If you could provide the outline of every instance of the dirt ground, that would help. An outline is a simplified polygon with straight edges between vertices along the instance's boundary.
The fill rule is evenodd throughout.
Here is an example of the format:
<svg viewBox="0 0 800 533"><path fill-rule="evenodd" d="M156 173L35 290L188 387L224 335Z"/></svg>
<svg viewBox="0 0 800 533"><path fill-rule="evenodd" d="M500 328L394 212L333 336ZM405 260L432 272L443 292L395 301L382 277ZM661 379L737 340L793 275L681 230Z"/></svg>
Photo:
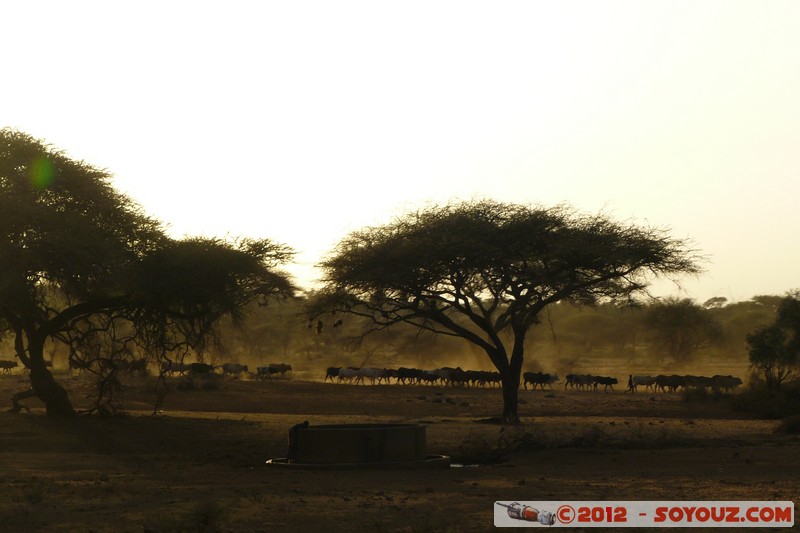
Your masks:
<svg viewBox="0 0 800 533"><path fill-rule="evenodd" d="M481 422L501 412L500 390L391 385L361 386L290 380L266 382L243 379L195 380L191 386L177 377L161 411L150 417L154 396L151 378L130 378L124 398L131 416L119 419L82 418L69 421L47 420L40 405L30 400L31 413L0 413L0 531L16 532L103 531L139 532L206 531L342 531L465 532L493 530L493 503L498 500L800 500L800 438L773 433L778 422L749 419L729 408L727 399L685 401L680 394L548 391L520 391L523 426L508 428ZM267 459L286 456L289 427L306 419L313 425L327 423L421 423L427 427L428 453L451 455L454 466L439 470L303 470L265 465ZM60 376L76 404L82 405L90 386L86 378ZM25 375L0 376L0 399L27 387Z"/></svg>

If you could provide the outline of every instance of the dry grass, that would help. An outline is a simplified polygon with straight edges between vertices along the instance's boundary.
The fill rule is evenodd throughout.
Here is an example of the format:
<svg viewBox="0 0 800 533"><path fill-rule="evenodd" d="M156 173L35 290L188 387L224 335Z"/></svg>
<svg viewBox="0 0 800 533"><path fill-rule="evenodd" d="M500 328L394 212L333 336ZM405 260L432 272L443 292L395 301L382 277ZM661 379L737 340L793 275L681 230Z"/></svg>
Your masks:
<svg viewBox="0 0 800 533"><path fill-rule="evenodd" d="M476 422L500 412L500 391L390 386L364 387L290 381L268 383L243 380L222 380L213 391L200 386L173 388L159 416L148 417L152 395L147 380L129 382L125 397L132 409L129 418L109 420L94 418L65 421L46 420L35 404L32 414L0 414L0 490L7 496L0 500L1 531L354 531L485 531L491 528L494 500L767 499L800 501L800 442L795 435L775 435L776 422L745 419L722 402L683 401L679 395L628 395L621 393L522 392L523 426L505 427ZM482 465L435 471L302 471L264 466L265 459L286 455L288 427L306 419L312 424L368 422L416 422L426 424L429 452L451 455L456 463ZM9 395L24 383L13 377L0 379L0 397ZM79 377L66 381L77 399L88 385Z"/></svg>

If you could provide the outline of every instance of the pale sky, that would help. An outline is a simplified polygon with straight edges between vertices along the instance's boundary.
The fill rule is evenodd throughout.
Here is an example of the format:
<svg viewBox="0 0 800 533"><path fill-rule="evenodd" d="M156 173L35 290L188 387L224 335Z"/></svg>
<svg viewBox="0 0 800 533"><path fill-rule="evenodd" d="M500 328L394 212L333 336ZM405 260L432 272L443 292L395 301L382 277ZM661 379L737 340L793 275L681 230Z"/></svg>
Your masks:
<svg viewBox="0 0 800 533"><path fill-rule="evenodd" d="M715 295L743 301L757 294L781 294L800 285L800 2L775 0L441 2L327 1L5 1L0 7L0 125L20 129L115 175L115 185L168 225L171 235L268 237L300 251L293 272L305 287L319 275L313 265L349 231L390 221L393 216L431 204L483 197L515 202L551 205L567 202L585 213L605 212L620 220L671 228L672 236L692 239L710 261L702 278L684 280L684 292L660 284L655 292L705 300Z"/></svg>

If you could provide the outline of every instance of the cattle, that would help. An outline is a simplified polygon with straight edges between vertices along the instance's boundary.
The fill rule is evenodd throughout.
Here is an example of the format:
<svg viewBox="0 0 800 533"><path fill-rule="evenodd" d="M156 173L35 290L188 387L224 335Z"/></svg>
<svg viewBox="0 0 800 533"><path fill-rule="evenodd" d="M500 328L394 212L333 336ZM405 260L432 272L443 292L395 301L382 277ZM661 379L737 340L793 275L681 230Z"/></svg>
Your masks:
<svg viewBox="0 0 800 533"><path fill-rule="evenodd" d="M291 365L281 363L281 364L272 363L267 366L258 366L256 369L256 375L257 379L272 379L272 376L278 374L282 376L288 371L291 371L292 369Z"/></svg>
<svg viewBox="0 0 800 533"><path fill-rule="evenodd" d="M502 380L499 372L493 371L483 371L481 374L481 380L480 382L482 386L488 383L490 388L494 388L495 384L500 385Z"/></svg>
<svg viewBox="0 0 800 533"><path fill-rule="evenodd" d="M430 372L436 375L443 384L448 385L454 385L457 383L466 383L466 373L461 368L443 367L444 368L437 369Z"/></svg>
<svg viewBox="0 0 800 533"><path fill-rule="evenodd" d="M248 366L246 365L235 363L224 363L221 367L223 371L223 375L229 374L233 376L238 378L242 372L248 372Z"/></svg>
<svg viewBox="0 0 800 533"><path fill-rule="evenodd" d="M189 366L189 372L193 374L209 374L214 373L214 368L212 365L203 363L191 363Z"/></svg>
<svg viewBox="0 0 800 533"><path fill-rule="evenodd" d="M342 368L339 370L337 382L341 382L345 381L351 383L358 377L360 369L352 367L348 367L346 368Z"/></svg>
<svg viewBox="0 0 800 533"><path fill-rule="evenodd" d="M353 381L354 384L365 384L364 378L369 378L374 385L375 380L378 376L380 369L368 367L361 367L356 371L356 375Z"/></svg>
<svg viewBox="0 0 800 533"><path fill-rule="evenodd" d="M398 383L406 384L413 384L418 382L421 371L422 370L411 368L400 367L397 371L396 379Z"/></svg>
<svg viewBox="0 0 800 533"><path fill-rule="evenodd" d="M10 374L12 369L18 367L18 361L0 360L0 369L2 369L3 374Z"/></svg>
<svg viewBox="0 0 800 533"><path fill-rule="evenodd" d="M729 392L737 387L742 384L742 380L740 378L731 376L732 375L724 376L720 375L716 375L711 378L713 383L714 390L721 390L724 392Z"/></svg>
<svg viewBox="0 0 800 533"><path fill-rule="evenodd" d="M71 357L70 356L68 363L70 372L71 374L73 370L77 370L78 374L81 374L85 370L89 369L91 365L91 361L84 361Z"/></svg>
<svg viewBox="0 0 800 533"><path fill-rule="evenodd" d="M613 392L613 385L618 383L618 379L613 377L599 376L594 376L593 382L592 384L595 391L599 390L598 389L598 385L604 385L604 391L608 392L607 391L610 386Z"/></svg>
<svg viewBox="0 0 800 533"><path fill-rule="evenodd" d="M535 390L536 386L539 385L543 391L545 385L548 385L552 390L552 384L560 380L557 374L553 374L538 372L525 372L523 375L523 385L526 391L528 383L532 384L532 390Z"/></svg>
<svg viewBox="0 0 800 533"><path fill-rule="evenodd" d="M385 369L383 370L383 374L380 379L384 379L387 384L391 383L390 382L390 379L393 378L397 381L398 377L398 370L394 369Z"/></svg>
<svg viewBox="0 0 800 533"><path fill-rule="evenodd" d="M328 367L326 371L326 375L324 381L325 383L330 378L331 382L333 382L333 378L338 377L340 371L342 367ZM261 369L265 367L259 367L258 369L260 374Z"/></svg>
<svg viewBox="0 0 800 533"><path fill-rule="evenodd" d="M628 386L628 391L633 392L637 392L637 386L645 386L645 390L655 391L656 378L652 376L629 375Z"/></svg>
<svg viewBox="0 0 800 533"><path fill-rule="evenodd" d="M595 377L589 374L582 375L576 374L567 374L564 389L566 390L569 385L571 390L577 389L584 390L593 385Z"/></svg>
<svg viewBox="0 0 800 533"><path fill-rule="evenodd" d="M100 361L101 366L105 366L107 368L110 366L114 368L117 372L121 373L136 374L140 376L146 375L147 369L147 358L141 358L132 360L126 359L114 360L104 364L102 358Z"/></svg>
<svg viewBox="0 0 800 533"><path fill-rule="evenodd" d="M392 376L393 378L393 371L387 369L366 367L358 369L354 383L364 383L364 378L368 378L371 384L380 383L385 380L387 384Z"/></svg>
<svg viewBox="0 0 800 533"><path fill-rule="evenodd" d="M685 387L686 383L684 376L674 375L667 376L665 375L657 375L655 385L657 389L663 392L676 392L679 387Z"/></svg>
<svg viewBox="0 0 800 533"><path fill-rule="evenodd" d="M132 361L129 367L129 372L132 374L136 373L140 376L145 376L147 373L147 358L140 358Z"/></svg>
<svg viewBox="0 0 800 533"><path fill-rule="evenodd" d="M684 378L684 389L693 388L699 390L704 390L713 387L713 380L709 377L701 376L685 375Z"/></svg>
<svg viewBox="0 0 800 533"><path fill-rule="evenodd" d="M462 370L461 368L457 368L450 376L450 381L451 385L457 385L464 386L468 385L467 375L466 371Z"/></svg>
<svg viewBox="0 0 800 533"><path fill-rule="evenodd" d="M431 370L421 370L418 379L418 383L432 384L436 384L440 378L439 374L435 371Z"/></svg>
<svg viewBox="0 0 800 533"><path fill-rule="evenodd" d="M191 370L191 365L185 363L167 360L162 362L161 367L161 374L177 374L182 375Z"/></svg>
<svg viewBox="0 0 800 533"><path fill-rule="evenodd" d="M477 387L481 379L482 371L466 370L464 377L465 383L472 387Z"/></svg>
<svg viewBox="0 0 800 533"><path fill-rule="evenodd" d="M270 363L268 366L270 377L273 375L279 374L283 376L288 372L292 371L292 366L288 364L280 363Z"/></svg>

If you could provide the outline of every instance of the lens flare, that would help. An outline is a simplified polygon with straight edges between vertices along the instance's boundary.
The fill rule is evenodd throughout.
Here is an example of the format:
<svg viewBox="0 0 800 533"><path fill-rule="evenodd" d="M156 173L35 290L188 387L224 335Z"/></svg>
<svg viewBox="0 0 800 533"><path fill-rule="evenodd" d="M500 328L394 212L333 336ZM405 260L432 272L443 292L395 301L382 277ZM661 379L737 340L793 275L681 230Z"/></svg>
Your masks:
<svg viewBox="0 0 800 533"><path fill-rule="evenodd" d="M55 175L55 168L51 160L44 156L40 156L33 160L29 167L29 179L34 187L42 189L46 188L53 183Z"/></svg>

